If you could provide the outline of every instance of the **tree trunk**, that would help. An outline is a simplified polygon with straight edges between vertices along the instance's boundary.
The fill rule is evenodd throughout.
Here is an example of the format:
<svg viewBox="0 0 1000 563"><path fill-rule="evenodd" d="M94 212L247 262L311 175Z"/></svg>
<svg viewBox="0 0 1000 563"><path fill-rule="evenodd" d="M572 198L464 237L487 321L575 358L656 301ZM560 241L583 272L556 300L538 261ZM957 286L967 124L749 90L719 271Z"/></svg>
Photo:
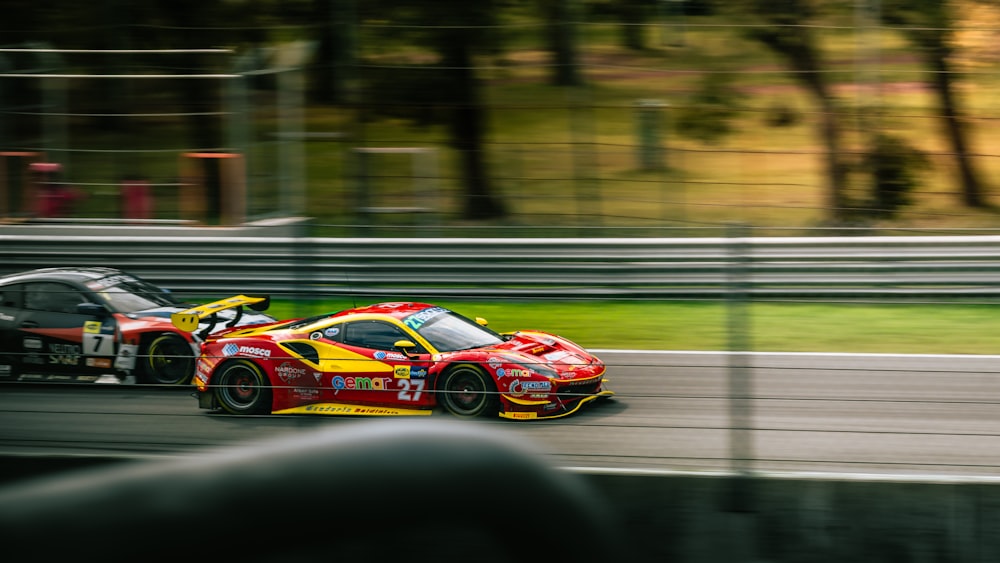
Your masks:
<svg viewBox="0 0 1000 563"><path fill-rule="evenodd" d="M638 51L645 49L646 45L644 37L644 25L645 20L644 5L643 0L623 0L619 6L619 11L622 21L622 36L623 46L628 49Z"/></svg>
<svg viewBox="0 0 1000 563"><path fill-rule="evenodd" d="M831 218L838 222L848 217L851 211L851 204L846 196L848 176L848 167L844 160L842 149L842 134L839 123L839 116L836 102L829 90L822 71L819 55L807 28L791 27L784 28L775 27L758 32L755 37L778 55L786 60L796 79L801 82L816 100L822 111L820 130L820 137L826 148L825 161L826 165L827 199Z"/></svg>
<svg viewBox="0 0 1000 563"><path fill-rule="evenodd" d="M552 54L554 66L552 77L552 82L559 86L574 86L582 84L583 80L579 70L577 50L577 43L574 0L547 0L543 7L545 14L548 45Z"/></svg>
<svg viewBox="0 0 1000 563"><path fill-rule="evenodd" d="M927 64L932 70L932 82L940 104L946 134L952 147L958 170L962 202L971 207L985 207L980 185L969 150L965 131L952 84L951 69L946 57L938 56L926 49L927 55Z"/></svg>
<svg viewBox="0 0 1000 563"><path fill-rule="evenodd" d="M451 98L453 105L450 112L449 123L453 145L459 152L464 190L463 211L466 218L476 220L502 218L506 213L502 202L492 196L483 150L484 130L484 111L478 92L478 85L472 65L471 48L460 41L454 41L446 47L445 66L451 69L453 89Z"/></svg>

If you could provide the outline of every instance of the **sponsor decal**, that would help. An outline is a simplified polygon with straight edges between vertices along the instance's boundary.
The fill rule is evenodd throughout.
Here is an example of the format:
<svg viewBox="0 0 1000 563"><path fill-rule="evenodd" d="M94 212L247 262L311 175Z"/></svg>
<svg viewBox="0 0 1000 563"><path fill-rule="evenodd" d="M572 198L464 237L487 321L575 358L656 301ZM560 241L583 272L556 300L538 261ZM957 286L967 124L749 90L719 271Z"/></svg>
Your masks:
<svg viewBox="0 0 1000 563"><path fill-rule="evenodd" d="M387 359L389 360L404 361L408 358L403 354L396 352L376 351L374 354L374 359L379 360L383 360Z"/></svg>
<svg viewBox="0 0 1000 563"><path fill-rule="evenodd" d="M251 356L260 357L270 357L272 351L262 348L258 347L244 346L239 346L239 353Z"/></svg>
<svg viewBox="0 0 1000 563"><path fill-rule="evenodd" d="M415 368L411 367L410 370L410 378L425 378L427 375L427 369L423 367L419 367Z"/></svg>
<svg viewBox="0 0 1000 563"><path fill-rule="evenodd" d="M517 396L523 395L524 393L541 392L546 392L551 391L551 382L547 381L527 381L515 380L509 384L509 391L512 395Z"/></svg>
<svg viewBox="0 0 1000 563"><path fill-rule="evenodd" d="M99 334L101 331L102 322L98 321L85 321L83 329L84 333L93 334Z"/></svg>
<svg viewBox="0 0 1000 563"><path fill-rule="evenodd" d="M226 356L232 356L238 354L255 357L270 357L271 351L265 348L242 345L237 345L232 343L228 343L223 346L222 352Z"/></svg>
<svg viewBox="0 0 1000 563"><path fill-rule="evenodd" d="M488 360L488 364L491 368L495 369L499 368L502 364L503 363L501 359L496 357L490 357Z"/></svg>
<svg viewBox="0 0 1000 563"><path fill-rule="evenodd" d="M399 415L431 415L433 411L429 409L410 409L386 407L376 407L330 403L328 404L320 403L295 407L278 411L274 414L292 414L296 413L309 414L338 415L394 416Z"/></svg>
<svg viewBox="0 0 1000 563"><path fill-rule="evenodd" d="M398 379L409 379L411 375L410 366L408 365L401 365L394 368L394 377Z"/></svg>
<svg viewBox="0 0 1000 563"><path fill-rule="evenodd" d="M408 316L403 319L403 323L410 328L417 331L421 326L434 317L447 312L447 309L440 307L430 307Z"/></svg>
<svg viewBox="0 0 1000 563"><path fill-rule="evenodd" d="M371 378L365 377L352 377L334 376L331 380L331 385L336 391L345 390L384 390L388 389L393 379L380 377Z"/></svg>
<svg viewBox="0 0 1000 563"><path fill-rule="evenodd" d="M0 321L6 321L11 322L15 320L15 317L4 313L0 313Z"/></svg>
<svg viewBox="0 0 1000 563"><path fill-rule="evenodd" d="M287 384L297 379L306 375L306 369L296 367L289 362L284 362L275 368L275 372L282 381Z"/></svg>
<svg viewBox="0 0 1000 563"><path fill-rule="evenodd" d="M350 414L353 407L340 405L307 405L302 409L306 412L333 414Z"/></svg>
<svg viewBox="0 0 1000 563"><path fill-rule="evenodd" d="M0 376L10 376L12 372L12 366L8 364L4 364L6 365L0 365Z"/></svg>
<svg viewBox="0 0 1000 563"><path fill-rule="evenodd" d="M138 283L138 280L128 275L121 274L111 276L97 280L90 281L86 283L87 287L95 291L121 284L131 284Z"/></svg>
<svg viewBox="0 0 1000 563"><path fill-rule="evenodd" d="M72 344L49 344L49 350L48 363L50 364L75 366L79 364L80 357L82 354L80 345Z"/></svg>
<svg viewBox="0 0 1000 563"><path fill-rule="evenodd" d="M308 401L311 400L316 400L319 396L319 390L315 388L292 388L292 394L295 398Z"/></svg>
<svg viewBox="0 0 1000 563"><path fill-rule="evenodd" d="M107 358L91 358L87 357L85 362L88 367L92 367L103 368L107 369L111 368L112 364L111 360Z"/></svg>
<svg viewBox="0 0 1000 563"><path fill-rule="evenodd" d="M506 417L512 419L518 419L522 420L533 419L537 418L537 414L533 412L512 412L508 413L504 413Z"/></svg>
<svg viewBox="0 0 1000 563"><path fill-rule="evenodd" d="M41 350L43 347L42 340L35 338L25 338L23 341L23 345L26 350Z"/></svg>
<svg viewBox="0 0 1000 563"><path fill-rule="evenodd" d="M509 369L499 368L496 372L497 378L502 378L508 376L517 378L530 377L530 371L526 369L522 369L514 368Z"/></svg>
<svg viewBox="0 0 1000 563"><path fill-rule="evenodd" d="M333 338L337 336L340 332L340 328L338 327L331 327L326 329L325 328L324 335L329 338Z"/></svg>

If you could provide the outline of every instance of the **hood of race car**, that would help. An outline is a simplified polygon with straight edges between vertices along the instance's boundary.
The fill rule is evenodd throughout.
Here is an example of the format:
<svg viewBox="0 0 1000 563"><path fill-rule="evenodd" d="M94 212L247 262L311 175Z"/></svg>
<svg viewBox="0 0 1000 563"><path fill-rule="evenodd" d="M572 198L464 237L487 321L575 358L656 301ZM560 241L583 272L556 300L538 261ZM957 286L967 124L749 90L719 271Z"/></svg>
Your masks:
<svg viewBox="0 0 1000 563"><path fill-rule="evenodd" d="M496 353L509 360L531 365L545 366L555 371L563 378L572 378L582 375L580 370L590 367L603 367L603 362L577 345L563 338L548 333L525 331L520 331L510 335L510 339L499 345L490 347L489 351Z"/></svg>

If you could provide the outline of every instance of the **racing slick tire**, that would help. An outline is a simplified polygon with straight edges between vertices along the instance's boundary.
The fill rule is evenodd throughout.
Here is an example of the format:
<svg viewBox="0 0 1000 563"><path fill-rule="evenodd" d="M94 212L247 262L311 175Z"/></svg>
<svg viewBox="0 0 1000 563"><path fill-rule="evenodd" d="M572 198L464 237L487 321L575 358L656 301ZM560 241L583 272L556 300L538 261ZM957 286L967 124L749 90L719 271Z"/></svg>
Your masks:
<svg viewBox="0 0 1000 563"><path fill-rule="evenodd" d="M443 374L437 387L439 402L446 410L453 415L464 418L469 418L498 413L498 399L495 385L489 376L476 366L462 364L451 368Z"/></svg>
<svg viewBox="0 0 1000 563"><path fill-rule="evenodd" d="M272 393L268 379L259 366L250 360L242 359L229 361L219 369L212 382L217 403L225 411L231 414L265 414L271 412Z"/></svg>
<svg viewBox="0 0 1000 563"><path fill-rule="evenodd" d="M164 333L150 341L144 352L140 352L143 382L162 385L178 385L190 383L193 376L195 357L191 346L182 336L172 333Z"/></svg>

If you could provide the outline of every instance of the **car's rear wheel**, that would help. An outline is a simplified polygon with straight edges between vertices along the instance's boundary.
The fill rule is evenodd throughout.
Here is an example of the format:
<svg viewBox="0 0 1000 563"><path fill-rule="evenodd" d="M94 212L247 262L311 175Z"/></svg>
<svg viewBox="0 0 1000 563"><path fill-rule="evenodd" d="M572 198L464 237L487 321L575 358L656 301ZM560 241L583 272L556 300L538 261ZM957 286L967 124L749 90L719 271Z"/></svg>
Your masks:
<svg viewBox="0 0 1000 563"><path fill-rule="evenodd" d="M164 333L151 340L144 353L141 353L142 369L145 382L164 385L176 385L190 383L193 374L195 359L191 344L181 336L171 333Z"/></svg>
<svg viewBox="0 0 1000 563"><path fill-rule="evenodd" d="M228 362L217 371L212 382L218 404L227 412L234 414L262 414L270 412L272 399L272 391L266 376L259 366L251 361L243 359L239 359Z"/></svg>
<svg viewBox="0 0 1000 563"><path fill-rule="evenodd" d="M492 414L496 414L498 402L496 392L496 388L490 377L479 368L471 365L459 365L450 369L443 374L437 387L439 403L451 414L461 417L474 417Z"/></svg>

